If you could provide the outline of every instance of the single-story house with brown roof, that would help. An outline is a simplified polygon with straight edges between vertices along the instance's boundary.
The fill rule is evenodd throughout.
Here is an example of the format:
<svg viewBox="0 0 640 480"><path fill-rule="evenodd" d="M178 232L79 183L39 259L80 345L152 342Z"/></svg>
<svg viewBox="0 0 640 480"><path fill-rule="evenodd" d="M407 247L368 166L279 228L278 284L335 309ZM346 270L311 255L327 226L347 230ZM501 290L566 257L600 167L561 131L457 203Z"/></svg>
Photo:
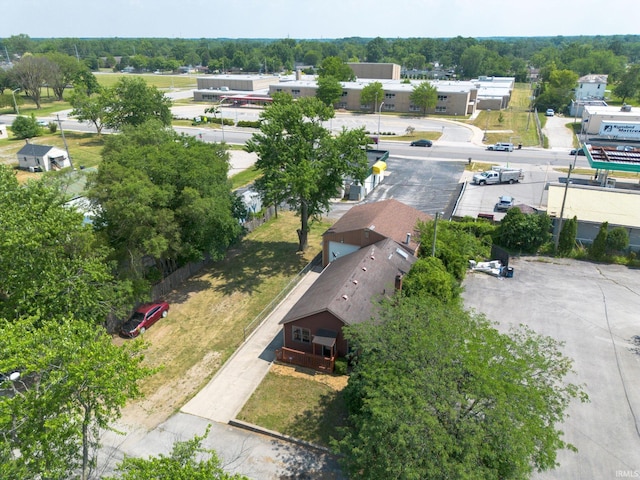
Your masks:
<svg viewBox="0 0 640 480"><path fill-rule="evenodd" d="M343 256L330 263L317 279L280 322L283 326L284 338L284 347L277 351L277 359L284 362L332 371L335 358L345 356L349 351L349 345L342 332L342 327L363 322L375 317L377 302L392 295L401 288L403 276L408 272L417 258L392 239L386 238L375 243Z"/></svg>
<svg viewBox="0 0 640 480"><path fill-rule="evenodd" d="M356 251L363 247L374 244L385 238L391 238L410 254L416 255L420 245L417 227L418 222L432 221L433 217L394 199L388 199L383 201L354 206L323 234L323 267L328 265L331 261Z"/></svg>

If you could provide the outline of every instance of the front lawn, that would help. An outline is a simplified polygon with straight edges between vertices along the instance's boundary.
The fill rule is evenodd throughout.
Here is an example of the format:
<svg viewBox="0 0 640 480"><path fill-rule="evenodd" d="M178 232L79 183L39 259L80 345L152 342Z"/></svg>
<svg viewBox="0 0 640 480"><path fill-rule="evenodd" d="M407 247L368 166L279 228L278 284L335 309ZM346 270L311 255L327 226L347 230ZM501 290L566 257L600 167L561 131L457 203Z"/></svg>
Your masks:
<svg viewBox="0 0 640 480"><path fill-rule="evenodd" d="M347 410L342 389L346 383L346 377L328 375L287 366L274 365L271 370L238 415L238 419L303 440L328 447L331 439L339 436L338 427L344 426L347 418Z"/></svg>

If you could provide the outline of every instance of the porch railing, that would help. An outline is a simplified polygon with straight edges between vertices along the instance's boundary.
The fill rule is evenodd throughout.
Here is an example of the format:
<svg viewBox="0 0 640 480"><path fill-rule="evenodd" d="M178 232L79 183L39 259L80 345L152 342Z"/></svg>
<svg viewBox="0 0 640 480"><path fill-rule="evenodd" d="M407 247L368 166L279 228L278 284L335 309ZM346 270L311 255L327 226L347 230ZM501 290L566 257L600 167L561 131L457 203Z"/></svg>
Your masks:
<svg viewBox="0 0 640 480"><path fill-rule="evenodd" d="M317 370L331 373L334 371L335 357L325 357L320 355L316 355L283 347L276 350L276 360L280 362L296 365Z"/></svg>

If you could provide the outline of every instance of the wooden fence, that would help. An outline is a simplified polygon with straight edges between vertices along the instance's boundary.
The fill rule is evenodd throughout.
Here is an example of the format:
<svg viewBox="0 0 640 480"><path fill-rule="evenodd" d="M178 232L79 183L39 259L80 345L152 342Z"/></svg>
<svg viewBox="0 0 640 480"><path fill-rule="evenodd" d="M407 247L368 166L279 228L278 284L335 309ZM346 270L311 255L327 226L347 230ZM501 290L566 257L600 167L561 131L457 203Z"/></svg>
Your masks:
<svg viewBox="0 0 640 480"><path fill-rule="evenodd" d="M172 291L201 270L206 266L212 264L211 259L208 257L201 261L189 263L178 269L153 286L151 292L151 296L154 300L166 297ZM246 232L249 233L267 221L275 215L275 211L274 207L270 207L264 211L264 216L243 223Z"/></svg>

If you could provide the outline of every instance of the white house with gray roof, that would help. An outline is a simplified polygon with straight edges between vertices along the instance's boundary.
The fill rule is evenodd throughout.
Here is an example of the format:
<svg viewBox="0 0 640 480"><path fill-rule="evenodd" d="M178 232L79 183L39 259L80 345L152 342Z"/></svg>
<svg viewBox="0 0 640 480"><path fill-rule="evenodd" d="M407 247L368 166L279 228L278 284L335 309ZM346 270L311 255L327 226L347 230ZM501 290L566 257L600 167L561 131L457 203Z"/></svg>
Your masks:
<svg viewBox="0 0 640 480"><path fill-rule="evenodd" d="M66 152L53 146L39 145L28 143L17 152L18 161L20 169L32 171L44 171L59 170L63 168L70 167L71 163Z"/></svg>

